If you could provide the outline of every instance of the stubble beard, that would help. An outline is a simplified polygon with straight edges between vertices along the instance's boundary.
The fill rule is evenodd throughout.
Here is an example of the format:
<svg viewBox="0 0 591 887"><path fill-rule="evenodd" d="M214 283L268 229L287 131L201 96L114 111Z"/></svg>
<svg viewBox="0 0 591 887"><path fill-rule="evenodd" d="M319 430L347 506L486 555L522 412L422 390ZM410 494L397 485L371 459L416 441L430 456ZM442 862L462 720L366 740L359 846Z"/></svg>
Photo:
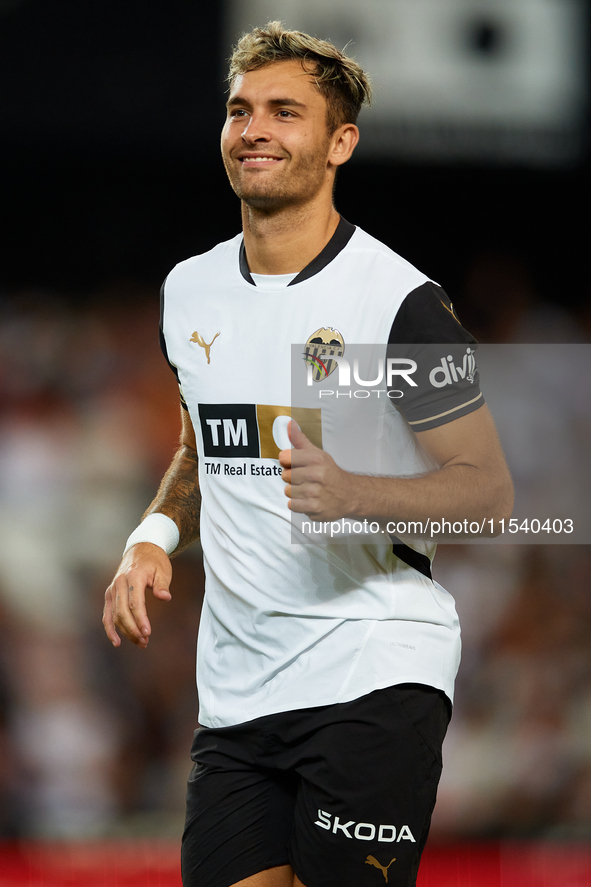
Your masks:
<svg viewBox="0 0 591 887"><path fill-rule="evenodd" d="M296 166L284 171L283 175L270 175L267 182L263 178L265 171L241 174L224 158L224 163L230 183L235 193L245 205L253 209L268 213L276 212L286 208L309 203L320 191L326 177L326 154L316 150L301 156Z"/></svg>

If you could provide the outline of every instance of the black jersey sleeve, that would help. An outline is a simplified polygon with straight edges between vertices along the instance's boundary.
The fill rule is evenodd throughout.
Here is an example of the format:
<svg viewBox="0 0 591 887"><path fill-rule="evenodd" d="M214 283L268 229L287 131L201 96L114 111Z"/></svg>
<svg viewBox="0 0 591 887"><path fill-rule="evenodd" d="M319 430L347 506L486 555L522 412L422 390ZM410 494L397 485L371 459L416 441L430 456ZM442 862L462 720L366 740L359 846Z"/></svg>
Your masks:
<svg viewBox="0 0 591 887"><path fill-rule="evenodd" d="M159 335L160 346L165 359L174 374L179 386L180 401L183 409L188 410L188 408L182 391L177 368L169 359L164 331L164 311L166 278L161 287L160 294L160 312Z"/></svg>
<svg viewBox="0 0 591 887"><path fill-rule="evenodd" d="M442 288L428 281L408 294L397 313L391 328L386 355L394 372L389 390L389 397L414 431L428 430L450 422L479 408L484 402L479 385L479 376L475 358L476 340L461 324L447 295Z"/></svg>

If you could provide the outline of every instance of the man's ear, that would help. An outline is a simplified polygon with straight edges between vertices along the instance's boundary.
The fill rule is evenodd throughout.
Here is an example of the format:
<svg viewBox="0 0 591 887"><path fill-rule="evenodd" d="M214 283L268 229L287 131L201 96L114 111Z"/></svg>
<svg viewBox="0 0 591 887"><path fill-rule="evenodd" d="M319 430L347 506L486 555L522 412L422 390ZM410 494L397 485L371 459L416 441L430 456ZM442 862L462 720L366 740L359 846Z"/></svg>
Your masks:
<svg viewBox="0 0 591 887"><path fill-rule="evenodd" d="M329 164L336 166L340 166L349 160L359 140L359 128L354 124L350 123L346 123L337 128L332 135L330 140L331 148L328 159Z"/></svg>

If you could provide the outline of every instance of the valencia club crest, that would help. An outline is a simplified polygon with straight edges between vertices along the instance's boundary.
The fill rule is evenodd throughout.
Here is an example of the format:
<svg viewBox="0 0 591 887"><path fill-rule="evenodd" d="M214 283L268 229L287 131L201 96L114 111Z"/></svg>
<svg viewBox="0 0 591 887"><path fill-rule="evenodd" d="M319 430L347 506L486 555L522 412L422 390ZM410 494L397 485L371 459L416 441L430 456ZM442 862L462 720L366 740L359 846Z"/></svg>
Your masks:
<svg viewBox="0 0 591 887"><path fill-rule="evenodd" d="M332 355L339 357L344 355L345 346L343 337L337 329L330 327L323 327L314 332L307 340L304 351L304 360L312 369L312 377L314 381L321 381L331 374L337 367L337 361L330 359Z"/></svg>

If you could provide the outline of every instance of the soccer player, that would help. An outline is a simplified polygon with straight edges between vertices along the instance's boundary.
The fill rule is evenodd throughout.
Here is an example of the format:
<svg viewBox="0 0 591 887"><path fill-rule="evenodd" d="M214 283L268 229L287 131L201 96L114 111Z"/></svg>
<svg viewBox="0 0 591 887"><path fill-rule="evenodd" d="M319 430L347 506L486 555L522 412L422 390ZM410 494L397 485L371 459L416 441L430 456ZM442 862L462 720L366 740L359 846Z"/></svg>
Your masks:
<svg viewBox="0 0 591 887"><path fill-rule="evenodd" d="M241 201L243 234L173 268L163 287L161 332L164 353L180 384L182 425L180 446L144 519L128 540L123 560L105 596L104 627L114 646L120 645L119 633L146 649L151 631L145 608L146 590L162 601L170 599L171 556L201 537L206 574L206 593L198 643L199 728L194 736L181 860L184 887L349 887L414 884L433 809L459 656L459 628L452 597L430 577L433 547L428 541L331 544L319 539L292 544L292 515L323 522L345 518L379 522L495 520L511 511L512 488L494 426L479 389L470 334L463 329L442 289L381 243L340 217L333 204L335 174L351 156L360 135L355 120L371 89L362 68L333 45L272 23L242 37L233 53L221 149L230 184ZM339 415L329 404L291 414L291 345L304 342L312 387L333 371L349 343L370 343L385 354L388 344L445 343L426 382L412 386L398 409L390 397L381 398L365 436L377 471L366 475L339 466ZM449 350L460 347L465 364L456 367Z"/></svg>

